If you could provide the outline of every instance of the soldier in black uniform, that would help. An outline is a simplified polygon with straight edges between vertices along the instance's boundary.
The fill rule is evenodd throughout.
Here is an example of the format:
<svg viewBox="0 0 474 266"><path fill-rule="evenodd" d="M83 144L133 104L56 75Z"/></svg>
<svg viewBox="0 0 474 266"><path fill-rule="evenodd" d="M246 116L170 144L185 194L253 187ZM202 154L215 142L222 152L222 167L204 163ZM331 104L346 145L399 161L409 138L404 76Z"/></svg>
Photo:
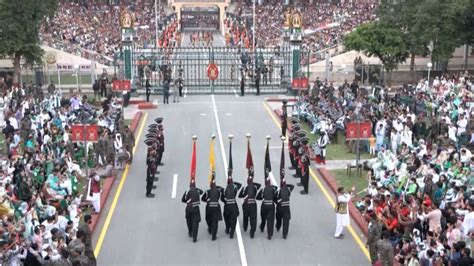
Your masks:
<svg viewBox="0 0 474 266"><path fill-rule="evenodd" d="M146 79L145 83L146 93L146 101L149 102L149 100L151 93L151 85L149 79Z"/></svg>
<svg viewBox="0 0 474 266"><path fill-rule="evenodd" d="M282 111L281 124L282 136L286 137L286 135L288 124L287 119L288 121L287 106L287 102L288 102L285 98L282 102Z"/></svg>
<svg viewBox="0 0 474 266"><path fill-rule="evenodd" d="M240 187L240 184L234 183L231 177L227 179L229 180L225 191L222 189L221 199L224 203L224 210L223 214L226 228L225 231L227 235L228 233L231 239L232 239L234 235L237 219L239 215L239 211L238 206L236 200L237 192Z"/></svg>
<svg viewBox="0 0 474 266"><path fill-rule="evenodd" d="M206 191L203 195L201 199L202 201L206 202L205 217L208 228L208 232L212 235L212 241L216 240L216 236L218 229L218 224L222 219L222 213L219 201L221 193L221 188L216 186L214 172L210 185L210 189Z"/></svg>
<svg viewBox="0 0 474 266"><path fill-rule="evenodd" d="M289 223L291 218L290 205L290 195L294 187L294 186L286 184L286 180L284 178L281 182L280 188L277 193L275 197L277 206L276 209L276 228L278 232L283 224L283 238L286 239L288 234L289 228Z"/></svg>
<svg viewBox="0 0 474 266"><path fill-rule="evenodd" d="M199 197L201 190L195 187L195 183L193 178L190 184L190 189L183 194L182 198L182 202L186 204L185 215L188 231L188 235L193 238L193 242L197 242L197 238L199 226L201 219L199 204L200 205Z"/></svg>
<svg viewBox="0 0 474 266"><path fill-rule="evenodd" d="M256 95L259 96L260 94L260 70L258 69L257 68L255 80L256 91Z"/></svg>
<svg viewBox="0 0 474 266"><path fill-rule="evenodd" d="M239 198L244 198L244 201L242 205L243 215L243 229L246 233L248 226L250 220L250 238L254 238L257 222L257 211L256 196L257 192L260 188L261 185L253 182L253 170L249 170L249 175L247 181L247 186L243 187L239 194Z"/></svg>
<svg viewBox="0 0 474 266"><path fill-rule="evenodd" d="M276 186L271 186L268 176L265 181L265 187L258 192L257 199L259 200L263 200L261 207L261 220L260 229L262 233L263 232L267 223L267 237L270 241L273 235L273 230L275 215L274 197L276 189Z"/></svg>
<svg viewBox="0 0 474 266"><path fill-rule="evenodd" d="M155 157L156 152L152 149L147 156L147 168L146 187L146 197L150 198L154 198L156 194L151 193L152 188L153 189L157 187L153 185L153 184L155 177L156 166L155 163L156 161L154 155Z"/></svg>
<svg viewBox="0 0 474 266"><path fill-rule="evenodd" d="M309 141L309 139L305 138L303 138L301 142L302 142L303 146L300 148L300 152L301 156L299 168L300 168L301 176L301 183L298 183L299 186L303 186L303 190L299 193L304 194L308 194L309 178L309 170L310 160L308 152L306 148Z"/></svg>

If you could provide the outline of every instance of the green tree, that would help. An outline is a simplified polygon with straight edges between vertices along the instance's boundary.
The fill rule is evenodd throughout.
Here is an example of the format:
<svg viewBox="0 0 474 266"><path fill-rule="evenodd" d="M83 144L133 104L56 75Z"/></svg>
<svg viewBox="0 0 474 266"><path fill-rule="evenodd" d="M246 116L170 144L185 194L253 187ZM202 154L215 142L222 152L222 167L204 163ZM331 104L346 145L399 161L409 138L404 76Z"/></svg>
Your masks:
<svg viewBox="0 0 474 266"><path fill-rule="evenodd" d="M426 26L417 14L418 8L425 0L381 0L376 13L380 22L400 29L403 33L410 55L410 70L414 72L415 66L415 56L429 56L429 51L428 47L431 41L426 34L422 34L425 29L426 31Z"/></svg>
<svg viewBox="0 0 474 266"><path fill-rule="evenodd" d="M347 49L352 50L361 51L367 56L371 57L372 56L379 58L389 75L389 85L392 70L396 68L398 64L405 61L409 55L407 45L404 39L403 33L397 28L377 22L371 22L359 26L352 32L345 36L344 40L344 44Z"/></svg>
<svg viewBox="0 0 474 266"><path fill-rule="evenodd" d="M18 84L21 70L20 66L22 58L26 64L33 64L42 62L43 51L40 46L39 32L40 26L46 17L52 17L57 9L57 0L0 0L0 55L11 57L14 68L14 76L13 81Z"/></svg>

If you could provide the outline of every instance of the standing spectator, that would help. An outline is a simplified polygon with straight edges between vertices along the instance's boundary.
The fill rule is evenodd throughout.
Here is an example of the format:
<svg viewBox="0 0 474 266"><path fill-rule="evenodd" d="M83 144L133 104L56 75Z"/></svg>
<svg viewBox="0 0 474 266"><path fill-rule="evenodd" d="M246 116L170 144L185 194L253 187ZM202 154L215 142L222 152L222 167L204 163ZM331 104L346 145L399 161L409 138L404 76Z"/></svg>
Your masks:
<svg viewBox="0 0 474 266"><path fill-rule="evenodd" d="M179 103L179 90L178 86L179 80L175 80L175 81L171 83L171 85L173 89L173 103Z"/></svg>
<svg viewBox="0 0 474 266"><path fill-rule="evenodd" d="M94 99L97 100L100 98L100 87L97 79L96 79L93 85Z"/></svg>
<svg viewBox="0 0 474 266"><path fill-rule="evenodd" d="M170 83L168 80L164 82L163 89L163 104L169 104L169 99L170 87Z"/></svg>
<svg viewBox="0 0 474 266"><path fill-rule="evenodd" d="M377 245L378 255L379 260L382 266L392 266L393 264L394 252L393 247L389 240L390 236L390 232L385 230L382 234L382 239L378 241Z"/></svg>
<svg viewBox="0 0 474 266"><path fill-rule="evenodd" d="M145 82L146 94L146 101L149 102L150 98L151 91L151 87L150 83L148 79L147 78Z"/></svg>

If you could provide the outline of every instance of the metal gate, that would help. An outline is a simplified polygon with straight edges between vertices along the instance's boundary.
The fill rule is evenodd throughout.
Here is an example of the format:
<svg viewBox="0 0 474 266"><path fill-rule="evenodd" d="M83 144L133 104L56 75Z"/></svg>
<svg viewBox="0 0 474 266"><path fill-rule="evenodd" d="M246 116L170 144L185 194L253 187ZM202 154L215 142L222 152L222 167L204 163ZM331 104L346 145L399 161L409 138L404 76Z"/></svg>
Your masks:
<svg viewBox="0 0 474 266"><path fill-rule="evenodd" d="M245 88L245 93L256 93L256 73L260 74L260 93L274 94L287 93L288 74L291 69L291 55L289 51L278 48L258 48L255 57L254 53L236 48L224 47L182 47L171 49L148 50L138 49L133 51L133 63L135 70L135 84L137 88L137 92L141 94L145 93L145 79L149 80L152 87L152 92L156 94L161 93L166 69L171 69L171 79L175 80L182 76L184 87L184 93L189 94L240 94L240 86L242 77L244 78ZM209 80L206 69L211 62L218 66L219 73L218 78L214 81Z"/></svg>

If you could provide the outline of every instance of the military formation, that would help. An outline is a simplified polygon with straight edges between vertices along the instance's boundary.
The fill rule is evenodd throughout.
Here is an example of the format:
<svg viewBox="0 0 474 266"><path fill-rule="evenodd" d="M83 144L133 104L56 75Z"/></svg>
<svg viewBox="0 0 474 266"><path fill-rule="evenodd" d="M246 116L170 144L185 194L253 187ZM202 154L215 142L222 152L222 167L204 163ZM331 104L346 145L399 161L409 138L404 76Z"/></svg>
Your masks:
<svg viewBox="0 0 474 266"><path fill-rule="evenodd" d="M165 149L164 138L163 118L159 117L154 120L156 122L149 125L148 134L147 132L145 143L148 146L147 150L146 167L147 165L146 184L146 197L150 198L154 198L156 196L152 192L153 189L156 189L156 185L153 183L159 180L157 176L159 174L158 167L159 166L163 165L162 160Z"/></svg>
<svg viewBox="0 0 474 266"><path fill-rule="evenodd" d="M225 232L231 239L234 237L237 223L240 212L237 198L243 199L242 205L243 217L243 229L246 233L250 226L250 237L254 238L257 227L257 201L261 201L259 231L264 232L267 228L267 237L270 241L273 235L274 227L279 231L282 227L283 238L286 239L288 235L291 216L290 207L290 195L295 186L286 184L285 175L284 143L286 139L282 135L282 149L280 167L280 188L271 183L272 178L269 149L270 136L267 136L267 144L265 156L265 185L254 182L254 168L250 145L250 133L248 135L246 166L248 173L246 186L233 181L232 142L233 136L229 135L229 160L227 174L227 184L225 188L216 185L216 175L211 159L210 188L205 191L196 187L195 176L196 161L195 148L197 137L193 136L193 154L191 162L191 176L189 189L182 195L182 202L186 204L185 215L188 233L193 242L197 242L199 224L201 220L200 205L201 201L206 203L205 216L207 230L213 241L217 239L218 225L220 221L224 220ZM220 200L224 206L222 212ZM214 135L211 141L215 139Z"/></svg>
<svg viewBox="0 0 474 266"><path fill-rule="evenodd" d="M295 171L294 178L299 178L300 182L296 184L303 187L303 190L299 192L302 194L308 194L309 178L309 171L311 159L310 155L309 140L306 131L303 130L301 125L298 119L292 117L291 122L292 125L289 129L288 144L289 156L291 164L290 169ZM288 126L287 111L287 101L284 99L282 109L282 126L282 133L286 134Z"/></svg>

